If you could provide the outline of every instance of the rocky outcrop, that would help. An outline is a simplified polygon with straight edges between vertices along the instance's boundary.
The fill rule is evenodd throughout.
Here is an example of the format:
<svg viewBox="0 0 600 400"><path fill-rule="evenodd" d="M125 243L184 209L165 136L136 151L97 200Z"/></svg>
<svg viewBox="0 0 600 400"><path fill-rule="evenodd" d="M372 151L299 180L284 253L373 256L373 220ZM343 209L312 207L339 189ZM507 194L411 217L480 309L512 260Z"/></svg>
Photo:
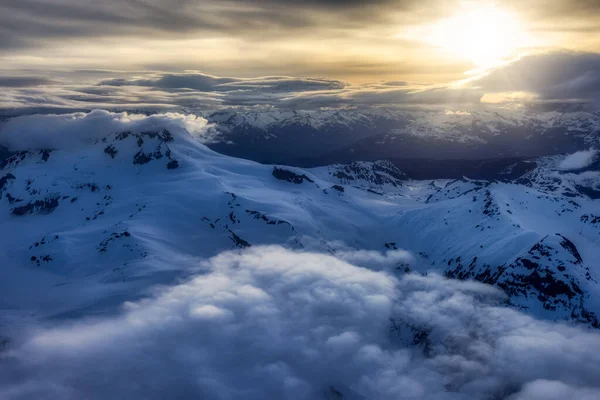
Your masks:
<svg viewBox="0 0 600 400"><path fill-rule="evenodd" d="M276 179L285 181L296 184L300 184L305 181L313 183L315 182L305 174L298 174L290 170L282 168L274 167L272 174Z"/></svg>
<svg viewBox="0 0 600 400"><path fill-rule="evenodd" d="M464 263L460 257L448 261L449 268L444 272L447 277L464 280L472 279L499 287L510 296L511 303L522 309L541 307L542 313L554 315L557 319L572 320L587 324L600 329L600 322L595 314L587 309L586 303L588 296L583 287L584 283L590 281L595 283L589 268L585 264L575 244L560 233L543 238L526 252L509 263L495 267L487 264L481 265L476 257Z"/></svg>

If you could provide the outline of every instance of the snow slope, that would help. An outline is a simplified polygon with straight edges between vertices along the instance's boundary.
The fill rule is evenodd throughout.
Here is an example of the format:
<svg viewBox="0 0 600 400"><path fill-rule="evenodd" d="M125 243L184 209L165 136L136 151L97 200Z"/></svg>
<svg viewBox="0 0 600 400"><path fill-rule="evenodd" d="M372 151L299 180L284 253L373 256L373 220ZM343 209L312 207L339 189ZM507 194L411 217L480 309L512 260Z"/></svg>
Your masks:
<svg viewBox="0 0 600 400"><path fill-rule="evenodd" d="M540 159L538 168L515 181L411 181L388 162L363 162L310 169L269 166L216 154L187 134L160 129L153 131L111 133L77 149L22 151L3 161L0 179L0 222L2 226L1 279L3 318L72 316L110 310L124 300L144 295L151 284L167 284L194 271L198 260L218 254L223 250L270 244L342 254L357 250L380 251L409 250L414 261L398 263L397 274L434 271L458 279L473 279L495 285L510 294L510 304L543 319L576 321L598 328L600 237L600 204L593 197L597 171L566 172L555 169L562 157ZM21 290L26 281L31 291Z"/></svg>

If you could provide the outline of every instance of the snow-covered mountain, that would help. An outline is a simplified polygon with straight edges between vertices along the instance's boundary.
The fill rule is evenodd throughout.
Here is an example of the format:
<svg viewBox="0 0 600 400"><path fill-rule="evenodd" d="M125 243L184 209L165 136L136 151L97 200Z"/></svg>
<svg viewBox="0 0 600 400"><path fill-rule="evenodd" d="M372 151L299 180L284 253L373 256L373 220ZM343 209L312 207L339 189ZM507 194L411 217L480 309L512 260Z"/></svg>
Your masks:
<svg viewBox="0 0 600 400"><path fill-rule="evenodd" d="M219 133L209 146L222 153L269 163L285 163L301 166L314 166L359 160L370 161L382 159L479 159L525 157L536 157L571 152L598 144L600 140L600 114L588 112L537 112L520 109L496 108L491 106L473 110L455 110L407 111L384 109L352 110L273 111L218 111L205 117L216 126Z"/></svg>
<svg viewBox="0 0 600 400"><path fill-rule="evenodd" d="M595 398L600 359L591 349L600 345L599 335L600 165L594 150L512 163L488 180L413 180L390 161L362 161L311 168L263 164L219 154L203 145L203 121L181 115L139 116L98 112L68 116L27 117L3 133L4 142L15 148L0 164L0 394L8 399L157 398L259 399L263 398L324 399L532 399L529 395L556 386L564 398Z"/></svg>
<svg viewBox="0 0 600 400"><path fill-rule="evenodd" d="M106 309L107 304L128 298L153 283L165 283L185 273L197 259L216 255L223 250L277 244L296 249L312 249L334 253L352 250L387 251L406 249L415 257L411 264L399 263L397 274L437 272L458 279L472 279L495 285L508 293L512 305L544 319L575 321L599 328L600 298L598 263L600 256L600 204L595 199L600 189L597 164L575 172L560 171L561 155L537 160L532 170L515 179L477 181L468 179L421 181L410 180L390 162L361 162L308 169L265 165L217 154L189 136L164 130L111 133L75 150L42 150L18 152L2 162L0 181L0 222L3 228L3 306L19 314L51 316ZM22 280L27 280L37 293L35 297L19 289Z"/></svg>

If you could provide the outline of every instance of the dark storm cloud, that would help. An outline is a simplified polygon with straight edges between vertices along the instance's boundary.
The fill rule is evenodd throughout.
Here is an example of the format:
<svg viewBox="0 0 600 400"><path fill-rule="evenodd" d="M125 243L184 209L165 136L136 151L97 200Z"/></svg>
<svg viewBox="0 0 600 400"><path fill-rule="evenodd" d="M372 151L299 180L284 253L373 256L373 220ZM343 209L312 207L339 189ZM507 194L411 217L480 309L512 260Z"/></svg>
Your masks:
<svg viewBox="0 0 600 400"><path fill-rule="evenodd" d="M568 101L590 103L600 103L600 54L593 53L560 52L527 56L515 62L494 71L474 83L479 86L486 92L499 92L524 91L533 93L539 96L539 100L561 102Z"/></svg>

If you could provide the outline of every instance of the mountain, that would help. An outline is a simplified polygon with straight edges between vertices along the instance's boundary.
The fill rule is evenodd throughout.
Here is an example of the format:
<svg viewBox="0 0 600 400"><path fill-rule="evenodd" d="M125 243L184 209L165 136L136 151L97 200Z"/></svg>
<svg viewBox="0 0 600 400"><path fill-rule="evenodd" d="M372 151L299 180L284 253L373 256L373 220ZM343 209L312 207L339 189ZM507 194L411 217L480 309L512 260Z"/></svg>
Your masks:
<svg viewBox="0 0 600 400"><path fill-rule="evenodd" d="M600 114L580 111L563 112L484 107L478 109L459 111L406 111L385 109L290 111L219 111L205 116L220 132L208 146L221 153L268 163L285 163L296 166L310 167L357 161L373 161L389 158L400 167L413 160L428 160L429 165L436 164L437 177L443 177L447 161L484 160L525 159L572 152L600 144ZM473 172L463 165L461 171Z"/></svg>
<svg viewBox="0 0 600 400"><path fill-rule="evenodd" d="M509 295L509 305L539 318L580 323L598 329L600 308L598 260L600 256L600 185L598 162L570 172L560 168L564 156L551 156L528 161L525 169L515 164L501 171L497 180L413 180L389 161L356 162L305 169L281 165L271 166L218 154L188 135L161 129L151 131L107 133L104 137L72 149L21 151L3 160L0 176L0 223L3 227L1 261L4 266L1 287L4 318L51 318L106 313L122 302L142 296L151 284L169 284L195 271L198 260L218 254L223 250L275 244L290 248L341 254L351 251L393 252L403 248L413 255L411 263L399 262L395 269L396 275L437 273L460 280L474 280L497 286ZM30 290L22 291L24 281Z"/></svg>

